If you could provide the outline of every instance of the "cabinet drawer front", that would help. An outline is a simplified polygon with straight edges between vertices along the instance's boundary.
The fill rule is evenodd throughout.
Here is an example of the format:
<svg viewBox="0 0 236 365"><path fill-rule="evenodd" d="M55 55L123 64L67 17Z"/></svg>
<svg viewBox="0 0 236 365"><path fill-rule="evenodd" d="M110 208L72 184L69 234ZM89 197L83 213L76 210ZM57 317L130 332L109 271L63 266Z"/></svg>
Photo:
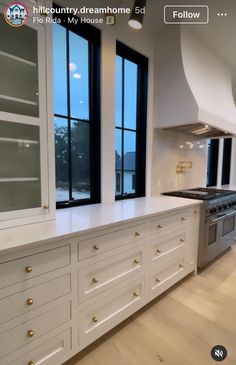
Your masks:
<svg viewBox="0 0 236 365"><path fill-rule="evenodd" d="M8 365L26 365L31 363L35 364L46 365L50 365L61 364L62 361L64 361L71 348L71 330L67 328L67 330L50 340L40 345L29 351L23 356L14 361L5 362Z"/></svg>
<svg viewBox="0 0 236 365"><path fill-rule="evenodd" d="M135 312L139 308L143 305L144 295L144 279L138 279L121 288L118 286L109 296L107 295L103 298L97 301L80 312L79 317L80 318L79 325L79 335L81 343L94 340L119 323L128 316Z"/></svg>
<svg viewBox="0 0 236 365"><path fill-rule="evenodd" d="M153 236L163 236L179 229L184 229L187 227L191 220L191 218L188 211L184 211L182 212L174 215L153 220L150 223L150 235Z"/></svg>
<svg viewBox="0 0 236 365"><path fill-rule="evenodd" d="M176 254L184 248L186 241L186 232L184 231L178 231L174 233L172 233L172 234L165 237L166 238L158 239L156 238L151 240L150 260L154 262L161 259L175 251Z"/></svg>
<svg viewBox="0 0 236 365"><path fill-rule="evenodd" d="M139 224L139 225L114 232L102 235L85 240L78 243L79 257L79 261L108 251L121 246L125 244L131 243L135 241L138 241L146 237L146 228L145 224Z"/></svg>
<svg viewBox="0 0 236 365"><path fill-rule="evenodd" d="M51 250L46 251L11 261L0 264L0 288L23 281L42 274L61 268L70 264L70 245L65 246Z"/></svg>
<svg viewBox="0 0 236 365"><path fill-rule="evenodd" d="M70 303L69 301L43 314L10 330L1 334L0 335L0 358L5 356L30 343L39 337L53 329L70 320L71 316L70 309Z"/></svg>
<svg viewBox="0 0 236 365"><path fill-rule="evenodd" d="M144 246L139 247L125 252L116 256L90 265L83 268L79 269L78 273L79 291L79 302L83 302L83 301L93 297L104 290L116 285L128 277L133 274L138 274L141 270L143 266L144 260Z"/></svg>
<svg viewBox="0 0 236 365"><path fill-rule="evenodd" d="M174 258L164 265L151 272L149 278L149 287L151 295L155 297L167 289L179 280L185 275L186 270L186 266L185 257L183 256L179 256L178 258Z"/></svg>
<svg viewBox="0 0 236 365"><path fill-rule="evenodd" d="M70 274L54 279L42 284L33 287L23 291L0 300L0 323L10 320L20 315L26 314L26 318L28 312L40 306L50 302L56 299L69 293L71 289L70 278Z"/></svg>

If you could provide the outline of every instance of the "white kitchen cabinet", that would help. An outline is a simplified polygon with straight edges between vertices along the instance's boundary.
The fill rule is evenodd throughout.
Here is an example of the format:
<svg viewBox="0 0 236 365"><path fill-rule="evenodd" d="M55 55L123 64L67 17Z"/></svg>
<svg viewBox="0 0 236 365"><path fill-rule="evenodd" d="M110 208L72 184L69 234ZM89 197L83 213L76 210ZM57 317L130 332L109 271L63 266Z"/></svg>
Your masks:
<svg viewBox="0 0 236 365"><path fill-rule="evenodd" d="M28 19L26 24L19 28L12 27L5 21L3 13L6 7L0 3L0 69L2 70L0 88L0 163L1 167L0 178L0 229L17 225L50 219L53 217L55 211L52 190L54 175L52 166L53 152L53 132L50 94L47 87L46 78L50 83L50 77L47 72L47 64L50 60L50 54L46 53L46 45L45 40L49 31L44 24L33 24L32 18Z"/></svg>
<svg viewBox="0 0 236 365"><path fill-rule="evenodd" d="M197 251L199 220L199 211L192 207L187 209L182 209L166 214L140 218L131 223L115 224L103 229L93 230L84 234L73 235L71 239L55 241L49 244L14 253L0 259L0 362L4 365L27 364L60 365L169 288L191 272L195 272L197 265Z"/></svg>

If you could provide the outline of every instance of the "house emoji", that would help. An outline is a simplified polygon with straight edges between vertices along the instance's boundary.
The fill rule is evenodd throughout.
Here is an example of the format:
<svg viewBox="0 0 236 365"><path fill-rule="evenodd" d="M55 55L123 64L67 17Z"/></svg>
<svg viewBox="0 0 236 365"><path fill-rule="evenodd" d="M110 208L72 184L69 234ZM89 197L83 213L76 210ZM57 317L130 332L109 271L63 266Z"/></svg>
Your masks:
<svg viewBox="0 0 236 365"><path fill-rule="evenodd" d="M10 7L9 7L8 11L7 16L9 19L25 19L27 17L27 13L25 8L24 7L17 4L15 4Z"/></svg>

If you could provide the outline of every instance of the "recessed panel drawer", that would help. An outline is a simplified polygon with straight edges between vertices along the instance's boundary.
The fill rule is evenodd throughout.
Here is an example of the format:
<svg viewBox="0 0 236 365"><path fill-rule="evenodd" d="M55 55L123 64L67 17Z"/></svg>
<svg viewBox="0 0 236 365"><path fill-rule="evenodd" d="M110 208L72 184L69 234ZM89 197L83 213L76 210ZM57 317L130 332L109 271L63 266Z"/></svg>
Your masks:
<svg viewBox="0 0 236 365"><path fill-rule="evenodd" d="M138 241L146 237L146 224L140 224L135 226L110 233L97 236L90 239L85 240L78 243L79 259L80 260L95 256L126 244L131 243L135 241Z"/></svg>
<svg viewBox="0 0 236 365"><path fill-rule="evenodd" d="M118 284L122 281L131 276L139 273L143 267L145 247L140 245L137 248L123 252L118 255L113 256L113 255L108 258L103 260L101 254L101 260L90 265L79 269L78 272L79 294L79 301L80 303L84 301L93 297L103 291L109 288Z"/></svg>
<svg viewBox="0 0 236 365"><path fill-rule="evenodd" d="M175 214L176 215L167 216L162 218L158 218L150 222L150 235L153 236L160 237L158 236L163 236L167 234L169 234L179 229L183 230L184 229L186 228L191 220L191 218L188 211L183 211L183 212Z"/></svg>
<svg viewBox="0 0 236 365"><path fill-rule="evenodd" d="M63 276L49 281L33 287L13 295L7 297L0 300L0 323L10 320L18 316L25 314L27 320L27 313L32 310L40 306L50 302L60 297L70 293L71 287L70 278L70 274L68 274Z"/></svg>
<svg viewBox="0 0 236 365"><path fill-rule="evenodd" d="M173 252L176 254L181 251L184 247L186 243L186 232L184 231L177 231L173 233L164 237L157 239L156 238L152 239L150 243L151 247L150 254L150 261L155 262L156 262L168 256Z"/></svg>
<svg viewBox="0 0 236 365"><path fill-rule="evenodd" d="M112 292L108 293L102 298L93 302L93 304L89 304L79 314L80 321L79 322L79 333L80 343L88 343L99 337L133 313L144 304L144 278L132 280L132 281L122 287L118 286Z"/></svg>
<svg viewBox="0 0 236 365"><path fill-rule="evenodd" d="M31 278L66 266L70 264L70 245L46 251L11 261L0 264L0 288L2 288Z"/></svg>
<svg viewBox="0 0 236 365"><path fill-rule="evenodd" d="M71 318L70 301L68 301L39 316L32 319L27 322L23 323L16 327L4 333L0 334L0 356L1 358L5 356L30 343L44 334L48 333L51 330L70 320Z"/></svg>
<svg viewBox="0 0 236 365"><path fill-rule="evenodd" d="M29 364L52 365L60 364L68 358L68 354L71 349L71 329L67 329L67 330L48 341L26 352L26 354L12 361L6 362L6 365L25 365ZM5 365L5 361L4 364Z"/></svg>
<svg viewBox="0 0 236 365"><path fill-rule="evenodd" d="M153 298L160 294L166 290L174 284L184 276L186 272L186 264L184 256L179 256L174 258L168 262L161 266L154 269L150 272L149 279L149 295Z"/></svg>

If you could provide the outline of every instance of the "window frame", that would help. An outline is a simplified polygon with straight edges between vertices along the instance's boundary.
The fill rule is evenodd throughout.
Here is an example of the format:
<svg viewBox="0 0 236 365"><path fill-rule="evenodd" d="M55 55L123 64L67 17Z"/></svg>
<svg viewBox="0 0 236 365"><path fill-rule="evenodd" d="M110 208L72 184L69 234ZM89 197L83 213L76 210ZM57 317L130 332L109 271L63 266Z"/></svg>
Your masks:
<svg viewBox="0 0 236 365"><path fill-rule="evenodd" d="M136 121L136 130L124 127L124 67L122 67L122 115L121 126L115 126L115 131L120 130L122 134L122 162L121 169L114 171L121 173L121 194L115 194L115 200L131 199L145 196L146 184L146 147L147 125L147 113L148 91L148 58L142 55L119 41L116 41L116 56L120 56L123 60L123 64L125 59L137 64L137 98ZM136 132L136 168L135 172L136 178L136 192L134 193L124 194L123 186L124 182L124 162L123 158L124 144L124 131Z"/></svg>
<svg viewBox="0 0 236 365"><path fill-rule="evenodd" d="M89 24L80 22L80 18L77 17L78 21L77 25L68 23L69 14L57 14L53 17L61 20L60 26L64 27L67 30L66 35L66 42L67 84L67 116L54 113L54 117L62 118L68 121L68 126L71 120L72 121L87 123L89 124L89 144L90 166L90 198L86 199L71 200L72 194L72 167L70 151L71 151L71 135L70 137L71 128L68 127L68 132L70 141L69 146L69 157L68 161L69 171L69 201L64 201L56 202L56 209L76 206L94 204L101 202L101 145L100 140L101 132L100 128L101 120L101 110L100 106L101 90L101 77L100 73L101 67L101 34L100 30ZM88 41L89 55L89 120L85 120L78 118L71 117L70 104L70 96L69 53L69 31L72 32ZM61 8L57 4L53 3L53 8Z"/></svg>

